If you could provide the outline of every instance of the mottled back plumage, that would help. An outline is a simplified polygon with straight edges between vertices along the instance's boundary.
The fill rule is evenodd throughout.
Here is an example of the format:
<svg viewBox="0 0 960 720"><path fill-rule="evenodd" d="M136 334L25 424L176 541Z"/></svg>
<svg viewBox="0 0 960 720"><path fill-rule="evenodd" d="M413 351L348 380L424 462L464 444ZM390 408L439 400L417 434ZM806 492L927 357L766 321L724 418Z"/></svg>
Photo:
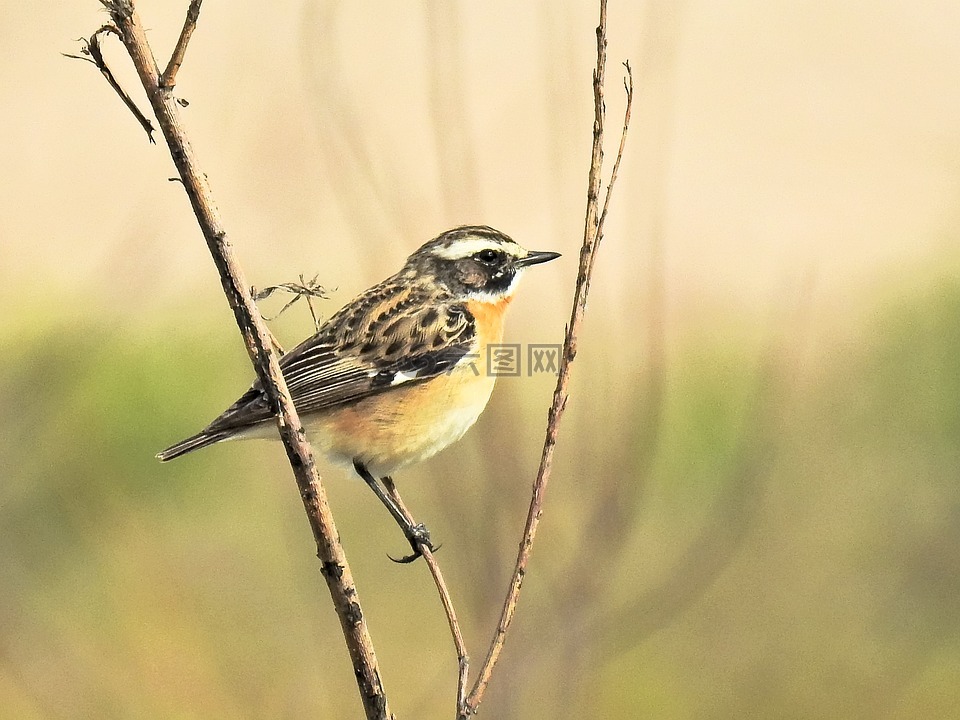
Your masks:
<svg viewBox="0 0 960 720"><path fill-rule="evenodd" d="M298 413L307 414L365 398L403 382L422 381L448 370L470 351L474 341L474 322L464 306L451 300L440 305L424 305L430 293L425 288L394 283L392 278L376 286L336 314L313 336L281 358L280 366ZM207 431L214 432L264 421L273 416L258 380L247 393L208 426Z"/></svg>

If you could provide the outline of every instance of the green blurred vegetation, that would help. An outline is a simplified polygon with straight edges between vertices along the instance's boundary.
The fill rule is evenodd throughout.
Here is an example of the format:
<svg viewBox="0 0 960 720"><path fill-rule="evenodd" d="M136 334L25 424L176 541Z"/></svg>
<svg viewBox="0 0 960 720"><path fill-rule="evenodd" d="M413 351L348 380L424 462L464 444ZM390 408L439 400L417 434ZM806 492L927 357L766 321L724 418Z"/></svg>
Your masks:
<svg viewBox="0 0 960 720"><path fill-rule="evenodd" d="M658 375L639 344L627 355L635 381L600 399L588 378L604 371L604 355L584 344L543 529L516 625L484 711L489 717L826 718L950 718L960 706L960 286L953 278L912 290L877 306L871 321L833 334L788 324L758 343L735 329L692 331L666 353ZM347 657L316 564L305 519L279 447L260 442L220 446L166 466L153 460L155 450L198 427L242 390L249 372L233 328L68 322L34 328L26 320L2 333L0 464L0 716L14 718L217 718L356 717L358 710ZM502 380L489 413L461 444L399 479L406 498L443 544L441 556L474 657L479 659L492 630L526 505L550 384ZM333 469L327 473L332 501L368 614L392 702L402 717L449 718L454 678L452 650L435 595L423 567L395 567L384 555L404 548L395 526L362 486Z"/></svg>

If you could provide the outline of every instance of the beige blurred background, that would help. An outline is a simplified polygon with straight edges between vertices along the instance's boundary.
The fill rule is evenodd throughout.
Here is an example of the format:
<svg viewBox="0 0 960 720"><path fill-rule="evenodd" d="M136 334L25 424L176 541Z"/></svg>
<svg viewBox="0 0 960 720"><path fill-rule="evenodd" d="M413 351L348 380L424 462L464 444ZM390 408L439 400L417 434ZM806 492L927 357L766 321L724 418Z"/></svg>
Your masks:
<svg viewBox="0 0 960 720"><path fill-rule="evenodd" d="M631 59L636 83L635 115L598 265L544 522L514 629L481 713L489 718L960 718L960 123L960 8L954 3L610 2L607 101L610 160L624 107L621 60ZM361 706L296 492L279 446L255 443L215 448L163 467L152 454L201 426L244 390L252 375L213 267L163 145L154 147L92 66L62 57L107 19L96 0L59 4L4 2L0 222L0 398L0 716L20 718L358 718ZM230 3L207 0L177 86L194 144L250 282L262 286L317 274L332 296L318 306L324 316L397 268L416 246L454 224L487 222L531 248L564 252L564 259L530 274L511 313L509 342L560 343L568 311L582 226L592 113L590 78L597 10L592 2L461 3L327 2ZM502 380L480 424L458 445L397 479L406 499L433 532L476 665L491 636L523 522L554 380L538 375ZM375 499L343 470L322 466L372 630L391 701L400 718L451 716L456 661L426 569L391 564L405 543ZM187 2L137 2L157 54L166 61ZM307 310L297 305L273 326L290 346L311 332ZM137 88L118 43L107 40L107 59L128 88Z"/></svg>

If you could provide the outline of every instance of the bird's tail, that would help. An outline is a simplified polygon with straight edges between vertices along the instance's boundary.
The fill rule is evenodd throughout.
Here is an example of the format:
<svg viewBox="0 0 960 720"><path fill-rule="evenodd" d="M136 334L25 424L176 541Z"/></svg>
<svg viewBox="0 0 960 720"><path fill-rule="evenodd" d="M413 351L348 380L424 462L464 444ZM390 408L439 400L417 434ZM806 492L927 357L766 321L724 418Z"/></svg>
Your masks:
<svg viewBox="0 0 960 720"><path fill-rule="evenodd" d="M205 447L229 438L234 434L229 431L217 431L211 432L206 430L183 440L158 453L156 456L161 462L172 460L191 451Z"/></svg>

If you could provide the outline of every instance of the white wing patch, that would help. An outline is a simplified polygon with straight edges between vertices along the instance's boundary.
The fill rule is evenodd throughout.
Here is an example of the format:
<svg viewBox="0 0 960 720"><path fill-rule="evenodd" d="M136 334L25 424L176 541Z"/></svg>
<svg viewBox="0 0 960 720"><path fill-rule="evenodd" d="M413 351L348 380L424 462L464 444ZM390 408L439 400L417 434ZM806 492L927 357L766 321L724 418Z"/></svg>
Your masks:
<svg viewBox="0 0 960 720"><path fill-rule="evenodd" d="M387 371L369 370L366 375L371 379L379 377L381 386L393 387L398 385L418 379L421 374L416 370L408 372L398 371L393 373L391 378ZM389 382L386 382L386 376L390 378Z"/></svg>
<svg viewBox="0 0 960 720"><path fill-rule="evenodd" d="M417 379L418 375L416 371L411 373L397 372L394 376L390 383L391 387Z"/></svg>

